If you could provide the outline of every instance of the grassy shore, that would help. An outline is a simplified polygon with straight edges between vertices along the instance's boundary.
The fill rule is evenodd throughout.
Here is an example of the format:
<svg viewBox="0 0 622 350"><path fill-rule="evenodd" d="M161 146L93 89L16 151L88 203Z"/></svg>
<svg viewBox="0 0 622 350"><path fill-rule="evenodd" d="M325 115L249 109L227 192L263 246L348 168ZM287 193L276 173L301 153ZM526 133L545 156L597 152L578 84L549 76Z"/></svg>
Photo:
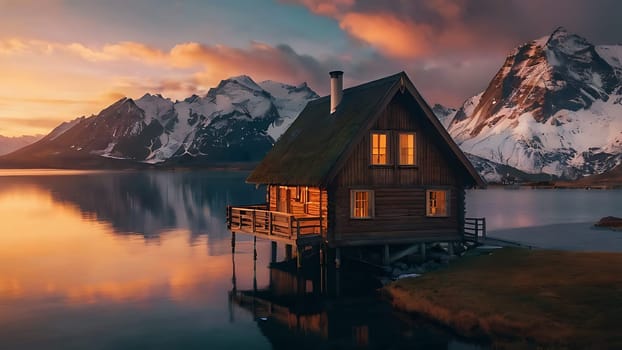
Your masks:
<svg viewBox="0 0 622 350"><path fill-rule="evenodd" d="M496 346L507 348L539 346L556 348L607 349L622 349L622 254L606 253L586 253L505 248L493 251L491 255L465 257L453 263L446 269L430 273L417 278L399 280L384 288L398 309L423 315L449 326L463 335L490 338Z"/></svg>

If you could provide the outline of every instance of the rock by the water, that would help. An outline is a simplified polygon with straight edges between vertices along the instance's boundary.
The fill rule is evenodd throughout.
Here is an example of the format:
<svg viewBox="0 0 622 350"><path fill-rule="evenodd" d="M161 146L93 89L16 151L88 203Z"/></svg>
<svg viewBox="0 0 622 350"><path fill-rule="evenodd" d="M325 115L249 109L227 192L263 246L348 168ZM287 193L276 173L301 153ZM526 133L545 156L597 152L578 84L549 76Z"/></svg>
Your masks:
<svg viewBox="0 0 622 350"><path fill-rule="evenodd" d="M595 225L597 227L604 227L609 228L622 229L622 218L610 216L608 216L600 219Z"/></svg>

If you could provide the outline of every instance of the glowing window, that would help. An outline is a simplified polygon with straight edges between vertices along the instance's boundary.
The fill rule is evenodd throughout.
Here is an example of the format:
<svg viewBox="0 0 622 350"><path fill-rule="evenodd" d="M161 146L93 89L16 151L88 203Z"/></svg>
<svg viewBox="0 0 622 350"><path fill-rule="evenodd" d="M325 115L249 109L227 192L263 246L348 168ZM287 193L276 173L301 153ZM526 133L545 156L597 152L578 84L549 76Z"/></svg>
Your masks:
<svg viewBox="0 0 622 350"><path fill-rule="evenodd" d="M387 165L387 135L382 133L372 133L372 139L371 164L376 165Z"/></svg>
<svg viewBox="0 0 622 350"><path fill-rule="evenodd" d="M373 191L367 190L351 190L351 218L369 218L373 217Z"/></svg>
<svg viewBox="0 0 622 350"><path fill-rule="evenodd" d="M309 200L309 188L304 186L297 186L296 188L296 192L295 199L300 202L303 203L307 203Z"/></svg>
<svg viewBox="0 0 622 350"><path fill-rule="evenodd" d="M448 216L448 198L449 198L447 190L427 190L426 193L427 202L426 207L426 216L439 217L443 217Z"/></svg>
<svg viewBox="0 0 622 350"><path fill-rule="evenodd" d="M399 138L399 153L400 165L415 165L415 135L411 133L400 133Z"/></svg>

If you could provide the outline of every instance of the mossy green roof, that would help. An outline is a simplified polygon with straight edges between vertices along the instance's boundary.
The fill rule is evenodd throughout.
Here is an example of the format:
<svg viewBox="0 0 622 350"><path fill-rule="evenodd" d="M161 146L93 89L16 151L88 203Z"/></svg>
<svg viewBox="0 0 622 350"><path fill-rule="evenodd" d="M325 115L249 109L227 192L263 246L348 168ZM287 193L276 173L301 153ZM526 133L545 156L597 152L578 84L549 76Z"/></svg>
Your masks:
<svg viewBox="0 0 622 350"><path fill-rule="evenodd" d="M406 88L412 93L416 94L415 99L425 105L424 111L429 118L433 118L433 124L452 145L452 151L459 152L458 157L462 164L471 168L466 172L477 177L472 182L477 185L483 185L482 180L470 163L458 148L430 109L417 92L405 73L401 72L384 78L353 87L344 90L342 100L333 114L330 113L330 96L325 96L309 102L294 122L279 139L271 150L249 176L246 182L263 184L322 186L327 184L335 171L335 167L347 151L357 139L357 135L370 125L370 121L375 120L400 88Z"/></svg>

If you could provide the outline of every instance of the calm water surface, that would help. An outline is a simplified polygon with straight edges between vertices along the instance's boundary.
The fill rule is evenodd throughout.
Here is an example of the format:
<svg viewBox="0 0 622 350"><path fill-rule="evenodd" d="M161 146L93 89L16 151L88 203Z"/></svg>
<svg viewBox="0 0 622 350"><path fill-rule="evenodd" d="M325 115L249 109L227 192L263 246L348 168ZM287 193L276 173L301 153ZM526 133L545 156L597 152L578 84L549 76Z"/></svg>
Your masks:
<svg viewBox="0 0 622 350"><path fill-rule="evenodd" d="M265 191L243 183L246 173L204 172L98 172L12 171L0 170L0 349L155 349L159 348L258 349L376 348L381 349L480 349L426 323L413 321L375 301L357 304L345 299L333 300L319 308L310 307L304 300L286 295L274 297L274 316L262 317L260 305L233 303L229 297L234 269L237 290L263 289L275 283L281 286L292 285L293 277L285 273L272 274L267 267L270 256L270 242L258 241L258 259L254 273L252 239L239 234L234 260L231 255L230 235L225 226L225 207L227 203L246 204L264 202ZM279 260L285 251L279 250Z"/></svg>
<svg viewBox="0 0 622 350"><path fill-rule="evenodd" d="M489 232L517 228L528 228L551 225L579 223L593 223L605 216L622 216L622 190L595 190L573 189L516 189L492 188L493 189L467 191L467 217L486 217L487 227Z"/></svg>

